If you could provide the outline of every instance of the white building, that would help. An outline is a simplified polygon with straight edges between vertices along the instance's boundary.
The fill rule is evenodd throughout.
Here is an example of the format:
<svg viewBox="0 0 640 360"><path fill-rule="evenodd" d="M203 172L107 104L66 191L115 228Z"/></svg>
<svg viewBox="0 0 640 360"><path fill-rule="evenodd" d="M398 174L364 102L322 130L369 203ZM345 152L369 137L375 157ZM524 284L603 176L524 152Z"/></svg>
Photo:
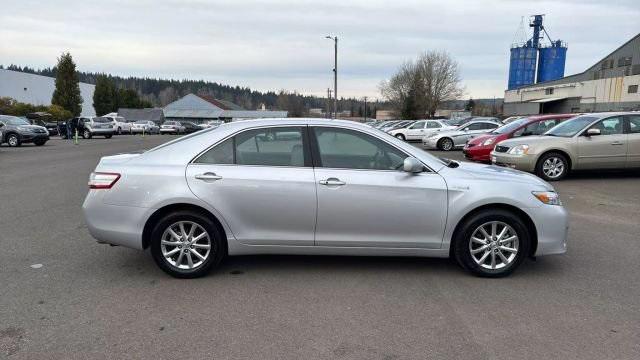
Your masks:
<svg viewBox="0 0 640 360"><path fill-rule="evenodd" d="M10 97L20 102L27 103L34 105L51 105L52 96L55 89L55 78L9 70L4 69L0 69L0 97ZM84 83L79 84L83 102L81 115L86 116L96 116L93 106L93 97L95 85Z"/></svg>

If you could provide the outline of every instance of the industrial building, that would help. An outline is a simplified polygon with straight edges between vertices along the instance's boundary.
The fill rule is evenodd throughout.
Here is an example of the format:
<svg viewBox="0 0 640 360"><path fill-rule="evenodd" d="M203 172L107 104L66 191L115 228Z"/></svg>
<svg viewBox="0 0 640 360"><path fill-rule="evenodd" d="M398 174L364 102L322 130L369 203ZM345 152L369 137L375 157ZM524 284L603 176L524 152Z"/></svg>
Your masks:
<svg viewBox="0 0 640 360"><path fill-rule="evenodd" d="M144 121L152 121L159 125L164 122L164 114L162 108L144 108L140 109L128 108L119 108L117 112L118 115L123 117L127 122Z"/></svg>
<svg viewBox="0 0 640 360"><path fill-rule="evenodd" d="M49 106L55 89L55 78L39 75L3 69L0 69L0 97L9 97L23 103L27 103L38 106L39 105ZM93 97L95 85L80 82L79 84L81 95L83 100L81 114L83 116L96 116L93 106Z"/></svg>
<svg viewBox="0 0 640 360"><path fill-rule="evenodd" d="M546 33L542 24L542 16L536 15L530 26L534 28L532 38L523 45L512 47L511 54L508 88L505 92L503 110L504 116L552 113L565 113L640 110L640 93L638 89L640 82L640 33L583 72L574 75L563 77L567 50L566 44L559 40L550 40L549 45L543 45L539 42L542 32Z"/></svg>
<svg viewBox="0 0 640 360"><path fill-rule="evenodd" d="M263 118L283 118L287 117L288 111L252 110L246 110L239 106L231 102L214 98L207 95L201 95L189 94L165 106L163 110L165 119L168 120L181 121L179 120L191 121L195 123L201 123L212 120L222 120L227 121Z"/></svg>

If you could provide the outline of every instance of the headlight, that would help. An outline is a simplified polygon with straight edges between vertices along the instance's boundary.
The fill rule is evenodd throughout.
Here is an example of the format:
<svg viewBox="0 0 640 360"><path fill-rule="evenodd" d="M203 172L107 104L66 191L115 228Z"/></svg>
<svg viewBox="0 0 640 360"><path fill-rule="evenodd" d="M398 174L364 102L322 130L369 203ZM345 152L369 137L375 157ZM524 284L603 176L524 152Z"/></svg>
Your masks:
<svg viewBox="0 0 640 360"><path fill-rule="evenodd" d="M525 144L521 145L519 145L512 148L508 151L509 154L516 155L520 155L527 154L529 149L529 146Z"/></svg>
<svg viewBox="0 0 640 360"><path fill-rule="evenodd" d="M543 203L549 205L562 205L562 203L557 193L549 191L545 192L541 192L535 191L531 193L539 200Z"/></svg>
<svg viewBox="0 0 640 360"><path fill-rule="evenodd" d="M33 130L34 129L24 126L19 126L16 128L20 131L25 132L32 132Z"/></svg>
<svg viewBox="0 0 640 360"><path fill-rule="evenodd" d="M486 140L482 143L482 146L487 146L493 144L495 140L495 138L491 138Z"/></svg>

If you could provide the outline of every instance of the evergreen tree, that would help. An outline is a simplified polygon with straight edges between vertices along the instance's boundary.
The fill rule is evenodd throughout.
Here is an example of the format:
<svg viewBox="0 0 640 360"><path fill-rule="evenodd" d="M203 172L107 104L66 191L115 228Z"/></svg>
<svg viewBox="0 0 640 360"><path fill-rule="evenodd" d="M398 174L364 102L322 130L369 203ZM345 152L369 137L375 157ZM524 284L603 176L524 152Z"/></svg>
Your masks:
<svg viewBox="0 0 640 360"><path fill-rule="evenodd" d="M473 111L473 110L475 107L475 102L471 97L467 102L465 106L465 110L468 111Z"/></svg>
<svg viewBox="0 0 640 360"><path fill-rule="evenodd" d="M80 93L79 80L78 75L76 72L76 66L69 52L62 54L58 60L56 77L55 82L55 88L51 102L54 105L59 105L64 109L69 111L75 116L79 116L81 112L83 100Z"/></svg>
<svg viewBox="0 0 640 360"><path fill-rule="evenodd" d="M96 85L93 97L93 105L97 114L101 116L108 113L117 111L117 95L114 82L105 75L99 75L96 79Z"/></svg>

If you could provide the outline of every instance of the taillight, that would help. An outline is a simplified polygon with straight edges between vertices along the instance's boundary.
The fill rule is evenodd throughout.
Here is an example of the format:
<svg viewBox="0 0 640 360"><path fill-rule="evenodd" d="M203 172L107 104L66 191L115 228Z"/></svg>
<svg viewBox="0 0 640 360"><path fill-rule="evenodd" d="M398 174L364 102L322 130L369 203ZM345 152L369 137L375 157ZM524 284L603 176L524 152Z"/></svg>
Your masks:
<svg viewBox="0 0 640 360"><path fill-rule="evenodd" d="M90 189L109 189L120 179L120 174L116 173L111 173L95 172L90 174L90 178L88 184Z"/></svg>

